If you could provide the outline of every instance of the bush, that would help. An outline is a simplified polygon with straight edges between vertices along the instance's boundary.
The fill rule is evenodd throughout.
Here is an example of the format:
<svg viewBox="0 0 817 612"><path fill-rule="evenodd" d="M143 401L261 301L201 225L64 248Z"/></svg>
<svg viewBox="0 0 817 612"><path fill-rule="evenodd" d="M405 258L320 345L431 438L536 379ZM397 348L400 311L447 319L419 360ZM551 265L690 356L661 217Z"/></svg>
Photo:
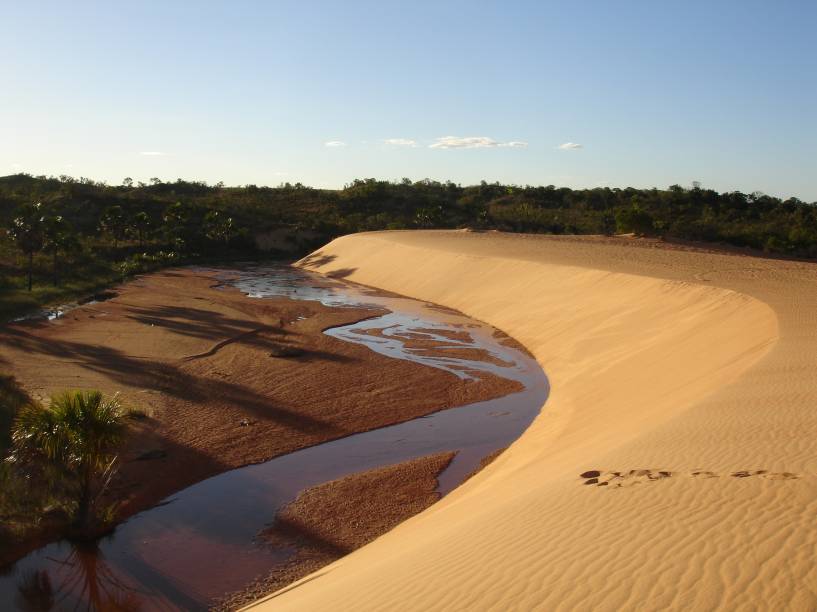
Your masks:
<svg viewBox="0 0 817 612"><path fill-rule="evenodd" d="M117 457L116 450L125 438L125 413L116 396L106 399L101 392L74 390L53 395L48 406L31 403L22 408L15 419L12 433L13 451L10 458L14 466L28 471L32 478L40 478L48 481L54 494L73 504L75 523L80 535L91 534L99 515L96 504L115 472Z"/></svg>
<svg viewBox="0 0 817 612"><path fill-rule="evenodd" d="M616 214L616 224L618 233L627 233L631 232L637 235L651 235L655 229L655 223L651 215L634 204L631 208L619 210Z"/></svg>
<svg viewBox="0 0 817 612"><path fill-rule="evenodd" d="M178 253L172 251L168 252L160 251L154 254L140 253L133 255L118 265L123 278L137 274L147 272L178 263L180 260Z"/></svg>

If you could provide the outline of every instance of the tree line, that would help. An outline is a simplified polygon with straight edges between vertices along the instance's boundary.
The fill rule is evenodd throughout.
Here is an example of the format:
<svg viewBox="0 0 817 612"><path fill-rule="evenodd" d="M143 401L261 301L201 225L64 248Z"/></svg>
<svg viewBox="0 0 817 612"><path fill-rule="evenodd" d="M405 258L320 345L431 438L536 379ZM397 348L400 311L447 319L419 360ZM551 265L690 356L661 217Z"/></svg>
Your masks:
<svg viewBox="0 0 817 612"><path fill-rule="evenodd" d="M61 257L67 257L82 249L83 242L98 236L109 240L115 252L125 240L135 241L139 251L128 260L121 262L122 271L127 271L130 265L150 258L144 251L149 242L166 245L172 250L158 252L171 260L187 250L188 243L198 238L207 240L213 245L227 247L238 234L231 218L218 210L207 210L194 233L189 222L189 210L180 202L175 202L165 208L157 224L146 211L138 210L129 215L120 204L103 208L93 232L87 233L77 229L60 214L46 210L41 202L23 204L15 209L7 230L7 235L27 261L27 290L32 291L34 256L41 252L48 254L52 264L52 282L55 287L59 284L59 265Z"/></svg>
<svg viewBox="0 0 817 612"><path fill-rule="evenodd" d="M59 262L83 249L87 258L109 261L120 257L123 266L137 268L151 258L184 257L188 259L223 254L227 248L246 255L256 254L255 236L277 229L292 237L292 245L278 247L292 256L339 235L366 230L467 227L531 233L572 234L631 232L641 235L728 244L790 256L817 258L817 203L807 203L793 197L783 199L756 192L720 192L694 184L688 187L674 185L664 189L608 188L581 189L492 183L464 186L452 182L358 179L337 190L314 189L299 183L267 187L254 185L230 186L180 180L166 182L155 178L146 183L126 178L117 186L83 178L34 176L19 174L0 178L0 220L8 229L8 237L26 260L29 284L33 262L49 258L53 282L59 282Z"/></svg>

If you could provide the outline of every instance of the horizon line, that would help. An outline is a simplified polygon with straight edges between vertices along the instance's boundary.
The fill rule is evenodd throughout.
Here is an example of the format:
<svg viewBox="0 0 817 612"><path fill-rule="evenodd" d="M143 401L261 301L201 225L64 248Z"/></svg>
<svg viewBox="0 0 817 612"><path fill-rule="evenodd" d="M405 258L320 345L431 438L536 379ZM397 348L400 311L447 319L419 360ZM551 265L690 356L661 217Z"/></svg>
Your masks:
<svg viewBox="0 0 817 612"><path fill-rule="evenodd" d="M0 176L0 180L16 177L26 177L38 180L52 180L67 184L88 184L112 188L122 188L137 189L154 187L158 185L193 184L215 189L246 189L252 187L260 189L277 189L301 186L301 188L325 191L342 191L353 186L356 181L386 183L398 186L408 179L410 185L434 183L442 185L452 184L462 189L477 187L483 185L509 187L520 189L541 188L568 189L572 191L590 191L600 189L605 189L622 191L630 189L640 191L668 191L674 187L679 187L685 191L701 190L714 192L720 195L732 193L739 193L749 196L770 197L785 201L793 199L803 203L817 206L817 200L809 201L792 195L785 197L771 194L758 190L747 191L737 190L720 190L703 186L697 181L692 181L688 187L678 183L673 183L665 187L660 187L653 185L648 187L599 185L592 187L575 187L561 186L551 183L545 184L490 182L484 179L477 183L466 184L448 179L443 180L427 177L415 180L406 177L399 179L384 179L372 177L356 178L340 187L325 187L310 185L297 181L281 181L276 185L251 183L228 185L221 181L210 183L205 180L184 179L179 177L175 180L164 180L153 176L148 182L135 180L131 177L124 177L138 184L129 186L124 183L115 184L83 176L76 177L66 174L57 175L33 174L29 172L20 171L11 174Z"/></svg>

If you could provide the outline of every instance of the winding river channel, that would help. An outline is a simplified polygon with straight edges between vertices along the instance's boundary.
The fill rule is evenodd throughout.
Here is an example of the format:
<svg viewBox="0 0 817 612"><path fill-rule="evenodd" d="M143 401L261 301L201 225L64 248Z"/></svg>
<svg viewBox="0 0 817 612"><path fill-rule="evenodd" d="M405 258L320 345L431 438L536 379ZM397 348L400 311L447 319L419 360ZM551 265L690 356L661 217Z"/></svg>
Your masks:
<svg viewBox="0 0 817 612"><path fill-rule="evenodd" d="M535 360L506 340L494 328L447 309L284 266L261 266L238 270L218 270L224 284L232 284L252 298L283 297L298 300L315 300L334 308L369 306L388 309L388 313L323 332L340 340L360 344L388 357L412 361L447 371L461 379L474 379L487 372L520 382L524 390L500 398L444 410L406 422L316 445L258 464L229 471L186 488L118 526L113 533L87 546L60 540L31 553L0 574L0 601L4 610L74 610L95 609L150 610L204 610L215 598L239 589L293 555L292 549L276 549L256 538L283 506L294 499L301 490L347 475L445 451L457 451L456 457L439 477L439 492L446 495L477 467L484 456L513 442L530 424L548 397L547 379ZM474 352L462 349L478 349L482 359L467 359Z"/></svg>

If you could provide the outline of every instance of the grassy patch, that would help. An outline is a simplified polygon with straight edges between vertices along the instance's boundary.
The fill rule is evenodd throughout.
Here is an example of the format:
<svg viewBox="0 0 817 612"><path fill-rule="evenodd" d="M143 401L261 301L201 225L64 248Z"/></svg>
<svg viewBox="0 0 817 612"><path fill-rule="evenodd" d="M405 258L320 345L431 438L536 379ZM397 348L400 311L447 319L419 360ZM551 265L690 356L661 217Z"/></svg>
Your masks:
<svg viewBox="0 0 817 612"><path fill-rule="evenodd" d="M94 293L120 280L122 276L117 263L89 255L62 265L59 286L53 285L49 259L43 255L35 258L33 291L29 292L26 285L25 270L13 266L14 260L6 254L6 274L0 269L0 322L7 321L19 316L47 307L71 302ZM4 253L0 250L0 260Z"/></svg>

